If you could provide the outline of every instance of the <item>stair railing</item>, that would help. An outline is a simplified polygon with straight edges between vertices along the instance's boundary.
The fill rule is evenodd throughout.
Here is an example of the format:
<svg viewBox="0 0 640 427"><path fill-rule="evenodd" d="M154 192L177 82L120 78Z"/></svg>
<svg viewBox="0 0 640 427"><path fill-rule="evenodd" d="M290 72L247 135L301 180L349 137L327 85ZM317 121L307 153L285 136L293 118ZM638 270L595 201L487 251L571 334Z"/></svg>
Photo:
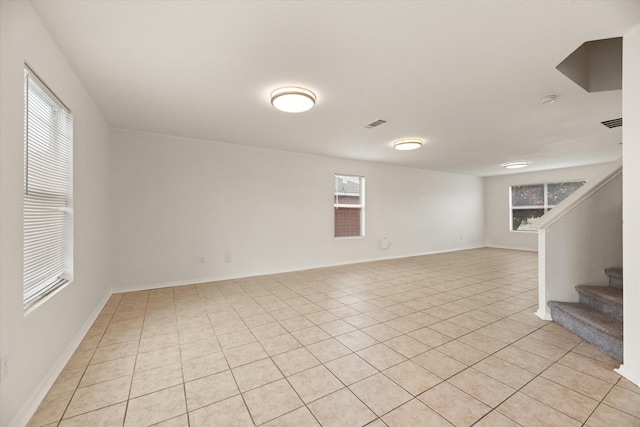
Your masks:
<svg viewBox="0 0 640 427"><path fill-rule="evenodd" d="M580 284L598 284L593 282L600 280L604 283L605 278L602 272L606 267L622 265L622 164L621 160L611 164L570 196L530 226L538 231L538 255L539 305L536 315L545 320L552 320L547 303L552 300L578 302L578 295L573 286Z"/></svg>

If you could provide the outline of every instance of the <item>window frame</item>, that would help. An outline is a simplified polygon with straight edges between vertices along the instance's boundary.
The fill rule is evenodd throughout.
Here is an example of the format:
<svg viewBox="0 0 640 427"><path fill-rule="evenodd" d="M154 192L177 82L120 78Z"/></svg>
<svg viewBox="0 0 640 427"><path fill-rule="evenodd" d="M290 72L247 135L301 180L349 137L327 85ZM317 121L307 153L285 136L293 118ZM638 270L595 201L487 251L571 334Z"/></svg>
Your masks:
<svg viewBox="0 0 640 427"><path fill-rule="evenodd" d="M548 187L551 185L578 183L583 183L576 191L586 183L586 179L573 179L571 180L565 180L554 182L550 182L531 184L522 184L510 185L508 189L509 193L509 229L511 232L534 233L538 230L529 228L521 229L513 229L513 214L514 210L544 210L543 215L545 214L558 205L559 204L548 204ZM513 203L513 187L538 187L543 186L543 205L536 205L514 206Z"/></svg>
<svg viewBox="0 0 640 427"><path fill-rule="evenodd" d="M334 173L333 195L334 205L333 203L334 211L334 239L356 239L365 237L365 184L366 180L364 176L358 175L339 173ZM340 236L336 236L336 226L335 213L336 209L360 209L360 229L358 235ZM336 188L336 181L339 177L352 178L357 178L359 183L359 191L358 195L359 199L359 203L355 204L351 203L339 203L339 197L340 195ZM342 195L346 196L350 194L354 195L346 192Z"/></svg>
<svg viewBox="0 0 640 427"><path fill-rule="evenodd" d="M71 111L29 66L24 64L24 75L23 208L23 306L25 316L73 280L73 116Z"/></svg>

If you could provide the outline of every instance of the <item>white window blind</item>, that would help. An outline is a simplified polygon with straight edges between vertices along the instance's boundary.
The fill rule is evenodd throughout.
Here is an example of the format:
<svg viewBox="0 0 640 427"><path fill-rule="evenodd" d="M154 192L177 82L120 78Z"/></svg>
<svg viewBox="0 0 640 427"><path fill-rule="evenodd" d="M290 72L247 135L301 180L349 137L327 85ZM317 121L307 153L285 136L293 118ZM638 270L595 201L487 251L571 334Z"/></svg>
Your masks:
<svg viewBox="0 0 640 427"><path fill-rule="evenodd" d="M72 245L72 116L65 106L29 68L25 67L24 80L25 111L24 122L25 133L24 146L24 168L23 231L24 235L23 300L25 309L63 285L71 281L73 268Z"/></svg>

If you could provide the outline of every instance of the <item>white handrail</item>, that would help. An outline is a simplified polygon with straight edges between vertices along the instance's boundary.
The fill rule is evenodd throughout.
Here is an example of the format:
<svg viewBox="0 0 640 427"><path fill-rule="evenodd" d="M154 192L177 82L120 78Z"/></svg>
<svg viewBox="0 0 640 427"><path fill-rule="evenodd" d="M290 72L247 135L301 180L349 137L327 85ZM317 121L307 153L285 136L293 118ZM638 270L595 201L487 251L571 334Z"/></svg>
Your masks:
<svg viewBox="0 0 640 427"><path fill-rule="evenodd" d="M622 173L622 158L613 163L599 174L589 180L581 187L559 204L533 223L528 227L539 230L547 228L571 211L598 190Z"/></svg>

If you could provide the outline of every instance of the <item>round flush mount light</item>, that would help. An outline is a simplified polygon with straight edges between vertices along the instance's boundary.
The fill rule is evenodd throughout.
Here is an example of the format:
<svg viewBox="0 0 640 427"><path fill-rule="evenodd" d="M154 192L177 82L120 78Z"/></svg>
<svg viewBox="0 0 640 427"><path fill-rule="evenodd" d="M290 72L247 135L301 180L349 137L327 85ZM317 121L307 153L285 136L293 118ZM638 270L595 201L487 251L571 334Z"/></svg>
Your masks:
<svg viewBox="0 0 640 427"><path fill-rule="evenodd" d="M550 105L556 102L557 98L557 96L555 95L547 95L549 96L542 97L539 101L540 104L543 105Z"/></svg>
<svg viewBox="0 0 640 427"><path fill-rule="evenodd" d="M414 150L420 148L424 143L423 139L415 138L407 138L403 139L400 139L393 142L393 147L397 150L407 151L408 150Z"/></svg>
<svg viewBox="0 0 640 427"><path fill-rule="evenodd" d="M307 89L299 87L282 87L275 90L271 93L271 104L277 109L284 112L297 113L310 110L315 104L316 96L313 92Z"/></svg>
<svg viewBox="0 0 640 427"><path fill-rule="evenodd" d="M525 161L519 161L517 162L511 162L503 164L503 168L504 167L508 169L517 169L527 167L529 164L529 162Z"/></svg>

